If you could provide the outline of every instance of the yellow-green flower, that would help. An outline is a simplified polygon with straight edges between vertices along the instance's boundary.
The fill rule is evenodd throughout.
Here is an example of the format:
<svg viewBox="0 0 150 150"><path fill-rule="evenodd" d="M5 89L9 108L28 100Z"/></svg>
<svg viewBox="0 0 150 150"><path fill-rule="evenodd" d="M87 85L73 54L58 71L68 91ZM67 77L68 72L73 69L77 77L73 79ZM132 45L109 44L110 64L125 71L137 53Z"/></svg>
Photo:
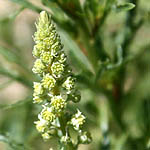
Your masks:
<svg viewBox="0 0 150 150"><path fill-rule="evenodd" d="M52 73L55 78L57 78L61 77L62 74L64 70L64 65L58 62L54 62L51 67Z"/></svg>
<svg viewBox="0 0 150 150"><path fill-rule="evenodd" d="M55 41L55 43L51 46L51 53L53 56L56 56L57 52L60 51L63 47L59 40L57 39L57 41ZM57 37L58 38L58 37Z"/></svg>
<svg viewBox="0 0 150 150"><path fill-rule="evenodd" d="M52 137L49 135L50 134L46 132L42 134L43 139L46 140L50 139Z"/></svg>
<svg viewBox="0 0 150 150"><path fill-rule="evenodd" d="M34 62L34 66L32 70L34 73L38 73L39 74L43 73L46 67L45 66L41 60L42 59L38 59Z"/></svg>
<svg viewBox="0 0 150 150"><path fill-rule="evenodd" d="M66 56L64 52L62 51L60 54L60 56L59 54L57 59L60 63L64 63L66 60Z"/></svg>
<svg viewBox="0 0 150 150"><path fill-rule="evenodd" d="M35 95L39 95L43 94L44 91L42 86L41 83L37 82L34 82L34 93Z"/></svg>
<svg viewBox="0 0 150 150"><path fill-rule="evenodd" d="M36 125L36 129L40 132L44 132L44 131L47 127L47 122L44 120L42 119L33 123L37 124Z"/></svg>
<svg viewBox="0 0 150 150"><path fill-rule="evenodd" d="M38 24L36 25L37 29L37 31L34 36L36 37L34 39L36 43L40 42L41 41L50 35L51 28L52 30L54 28L53 25L52 26L48 15L47 15L44 11L40 13L40 16Z"/></svg>
<svg viewBox="0 0 150 150"><path fill-rule="evenodd" d="M54 110L58 112L59 112L63 111L66 106L67 103L66 102L60 95L56 96L53 96L51 100L51 105Z"/></svg>
<svg viewBox="0 0 150 150"><path fill-rule="evenodd" d="M52 89L55 85L56 81L50 74L46 74L43 78L42 80L42 84L44 88L48 89Z"/></svg>
<svg viewBox="0 0 150 150"><path fill-rule="evenodd" d="M46 37L44 40L43 38L43 42L46 47L46 49L50 50L51 46L54 42L54 41L53 37L49 36L51 37ZM50 33L50 35L51 35L51 34Z"/></svg>
<svg viewBox="0 0 150 150"><path fill-rule="evenodd" d="M33 56L39 58L41 53L41 52L37 47L37 45L35 45L33 49L33 53L32 51Z"/></svg>
<svg viewBox="0 0 150 150"><path fill-rule="evenodd" d="M49 64L50 64L53 58L51 55L52 54L48 51L49 52L43 52L41 53L41 57L40 57L43 62Z"/></svg>
<svg viewBox="0 0 150 150"><path fill-rule="evenodd" d="M55 115L49 107L48 107L44 108L44 109L41 113L41 117L45 120L51 122L55 119Z"/></svg>
<svg viewBox="0 0 150 150"><path fill-rule="evenodd" d="M36 103L42 103L43 101L44 100L40 97L36 95L32 95L35 96L33 98L33 102Z"/></svg>

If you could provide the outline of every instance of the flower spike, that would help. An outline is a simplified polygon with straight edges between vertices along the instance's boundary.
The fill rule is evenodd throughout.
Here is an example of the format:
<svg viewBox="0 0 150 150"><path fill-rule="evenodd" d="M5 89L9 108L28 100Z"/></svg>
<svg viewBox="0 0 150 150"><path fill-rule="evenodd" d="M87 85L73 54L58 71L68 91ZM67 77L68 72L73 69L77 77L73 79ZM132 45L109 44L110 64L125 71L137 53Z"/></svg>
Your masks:
<svg viewBox="0 0 150 150"><path fill-rule="evenodd" d="M33 49L33 55L36 59L33 68L33 72L41 77L41 82L34 82L34 90L33 97L34 103L42 104L43 108L41 112L39 113L38 118L39 120L35 122L37 130L40 132L44 140L47 140L54 136L54 135L59 137L59 143L61 143L61 149L76 150L78 146L78 144L83 143L89 143L89 140L87 132L82 132L83 128L82 127L85 122L85 117L78 109L76 114L71 116L73 118L66 118L66 112L67 106L70 101L75 102L80 102L80 92L76 89L75 82L76 81L66 62L66 57L60 37L56 32L56 28L52 21L50 16L44 11L41 11L39 19L36 25L37 30L34 35L34 40L36 44ZM78 132L78 135L82 135L78 142L74 143L69 133L68 128L72 125L74 129Z"/></svg>

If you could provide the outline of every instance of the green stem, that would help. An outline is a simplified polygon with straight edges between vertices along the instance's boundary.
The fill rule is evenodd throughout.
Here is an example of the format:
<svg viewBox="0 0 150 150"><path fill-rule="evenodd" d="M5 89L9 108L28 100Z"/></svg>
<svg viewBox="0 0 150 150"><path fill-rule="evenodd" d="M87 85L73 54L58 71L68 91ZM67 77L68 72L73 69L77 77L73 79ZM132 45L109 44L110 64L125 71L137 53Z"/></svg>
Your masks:
<svg viewBox="0 0 150 150"><path fill-rule="evenodd" d="M60 129L61 130L59 130L61 134L60 137L61 139L62 136L66 136L67 132L67 131L70 132L67 130L66 129L66 124L65 124L63 116L62 116L57 119L59 119ZM70 143L62 144L60 141L60 150L77 150L77 147L72 144L72 142Z"/></svg>
<svg viewBox="0 0 150 150"><path fill-rule="evenodd" d="M60 129L61 127L62 135L65 136L66 134L64 121L62 116L60 117L59 117Z"/></svg>

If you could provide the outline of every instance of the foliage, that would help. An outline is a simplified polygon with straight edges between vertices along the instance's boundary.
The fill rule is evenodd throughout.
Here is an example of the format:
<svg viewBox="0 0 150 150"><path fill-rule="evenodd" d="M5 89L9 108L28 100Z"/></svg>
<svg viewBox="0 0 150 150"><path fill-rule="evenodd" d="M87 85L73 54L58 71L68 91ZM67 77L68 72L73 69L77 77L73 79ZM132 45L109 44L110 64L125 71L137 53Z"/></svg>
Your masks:
<svg viewBox="0 0 150 150"><path fill-rule="evenodd" d="M100 150L130 150L134 149L139 150L146 149L150 149L150 96L149 92L150 86L150 73L149 69L150 59L150 33L149 29L150 9L150 2L146 0L121 0L53 0L40 0L36 1L26 0L7 0L11 5L17 9L8 16L0 18L0 73L1 79L0 88L1 92L0 99L0 141L6 143L6 149L23 150L37 150L53 148L58 149L57 137L47 142L43 142L41 136L36 130L34 124L38 113L42 109L33 103L33 81L39 82L40 78L32 73L31 69L33 64L32 51L34 42L30 37L34 34L35 30L34 23L42 10L46 10L50 14L57 27L58 32L64 45L64 50L67 55L68 63L75 73L75 76L78 88L81 92L82 98L80 104L69 104L68 108L70 112L75 112L78 107L87 118L85 124L85 128L91 131L93 142L86 146L79 146L79 149ZM20 100L8 100L8 96L13 99L13 95L7 94L7 88L17 83L24 86L25 91ZM24 26L22 31L15 31L16 24L21 22L26 12L33 14L28 16L30 20L27 27L31 31L28 38ZM71 136L76 138L77 134L73 129L70 129ZM20 91L20 89L13 86L12 91ZM6 94L2 93L6 90Z"/></svg>

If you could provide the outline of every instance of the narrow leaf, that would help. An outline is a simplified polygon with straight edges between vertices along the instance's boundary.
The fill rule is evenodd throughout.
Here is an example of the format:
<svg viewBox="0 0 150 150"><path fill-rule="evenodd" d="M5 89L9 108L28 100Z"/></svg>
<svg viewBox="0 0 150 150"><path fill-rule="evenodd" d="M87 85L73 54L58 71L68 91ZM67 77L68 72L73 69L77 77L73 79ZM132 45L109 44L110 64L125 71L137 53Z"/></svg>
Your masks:
<svg viewBox="0 0 150 150"><path fill-rule="evenodd" d="M0 54L4 56L5 58L6 59L11 62L19 63L20 61L19 57L12 51L9 50L1 46L0 47Z"/></svg>
<svg viewBox="0 0 150 150"><path fill-rule="evenodd" d="M0 74L8 77L19 82L23 84L29 88L32 88L32 82L31 81L27 79L23 76L17 74L11 70L8 70L4 68L1 66L0 67Z"/></svg>
<svg viewBox="0 0 150 150"><path fill-rule="evenodd" d="M3 47L1 45L0 48L0 55L2 55L7 61L15 63L19 66L20 66L20 68L24 69L25 72L28 72L28 76L31 76L29 77L33 76L32 72L30 71L26 65L26 63L22 60L24 59L20 59L20 56L18 54L11 50Z"/></svg>
<svg viewBox="0 0 150 150"><path fill-rule="evenodd" d="M116 53L117 57L117 62L115 64L111 63L106 66L107 70L115 69L116 68L121 66L123 62L123 58L122 54L123 56L123 51L121 46L119 45L117 48L117 53L116 51L117 55Z"/></svg>
<svg viewBox="0 0 150 150"><path fill-rule="evenodd" d="M5 110L15 108L23 105L31 101L32 97L33 96L28 96L28 97L22 100L20 100L17 102L13 104L0 104L0 109L1 109Z"/></svg>
<svg viewBox="0 0 150 150"><path fill-rule="evenodd" d="M32 10L37 12L41 12L43 10L37 6L33 5L33 4L26 0L9 0L20 5L26 8L28 8Z"/></svg>
<svg viewBox="0 0 150 150"><path fill-rule="evenodd" d="M124 11L128 11L134 8L135 6L135 4L131 3L124 3L126 4L117 5L116 10L118 12Z"/></svg>
<svg viewBox="0 0 150 150"><path fill-rule="evenodd" d="M55 18L53 19L61 22L68 21L69 18L68 17L64 12L55 2L42 0L43 5L47 6L48 7L49 7L52 12L53 16L51 17Z"/></svg>
<svg viewBox="0 0 150 150"><path fill-rule="evenodd" d="M93 72L93 70L92 66L87 58L82 52L78 46L65 31L60 30L60 32L61 38L65 46L65 50L67 50L69 55L70 55L71 60L76 62L74 62L74 63L79 70L90 72Z"/></svg>
<svg viewBox="0 0 150 150"><path fill-rule="evenodd" d="M21 143L19 143L11 139L9 134L7 132L7 135L1 134L0 135L0 141L1 141L8 144L13 150L25 150L27 147L25 149L25 145ZM28 148L28 149L29 149L30 148Z"/></svg>

